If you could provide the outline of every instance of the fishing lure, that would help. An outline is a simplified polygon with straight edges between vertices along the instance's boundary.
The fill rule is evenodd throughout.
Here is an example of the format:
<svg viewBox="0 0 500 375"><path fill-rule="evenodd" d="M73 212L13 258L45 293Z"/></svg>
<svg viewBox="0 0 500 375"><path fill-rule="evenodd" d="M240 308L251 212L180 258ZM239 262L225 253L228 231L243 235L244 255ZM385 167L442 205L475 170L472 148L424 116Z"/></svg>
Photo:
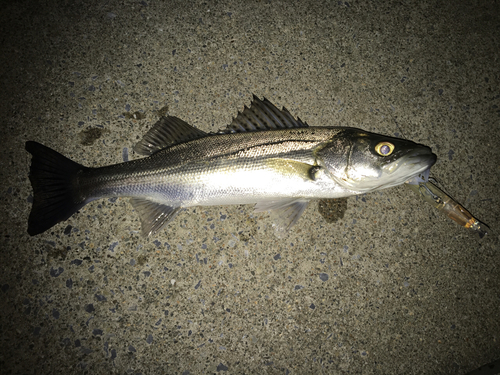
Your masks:
<svg viewBox="0 0 500 375"><path fill-rule="evenodd" d="M440 212L460 225L466 228L477 232L481 238L487 234L489 229L486 225L477 219L461 205L436 186L430 180L419 182L418 184L407 183L406 185L417 194L425 201L429 203Z"/></svg>

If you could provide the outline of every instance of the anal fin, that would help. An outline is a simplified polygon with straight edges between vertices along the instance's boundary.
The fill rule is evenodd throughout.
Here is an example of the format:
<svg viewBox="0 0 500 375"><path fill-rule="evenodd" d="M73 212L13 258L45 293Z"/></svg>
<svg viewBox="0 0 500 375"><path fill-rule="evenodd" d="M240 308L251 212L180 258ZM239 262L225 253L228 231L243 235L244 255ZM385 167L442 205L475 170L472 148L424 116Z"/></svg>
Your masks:
<svg viewBox="0 0 500 375"><path fill-rule="evenodd" d="M130 202L139 214L141 222L141 234L146 237L155 235L168 223L174 218L181 209L181 207L174 207L158 203L142 198L134 198L130 198Z"/></svg>

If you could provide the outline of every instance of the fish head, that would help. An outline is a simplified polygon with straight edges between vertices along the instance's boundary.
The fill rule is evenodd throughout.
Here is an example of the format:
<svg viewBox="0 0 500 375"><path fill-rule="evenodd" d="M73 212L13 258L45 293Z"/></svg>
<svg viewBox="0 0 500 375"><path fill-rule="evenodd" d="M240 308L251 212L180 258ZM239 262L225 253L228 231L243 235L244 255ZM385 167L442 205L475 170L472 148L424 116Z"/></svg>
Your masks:
<svg viewBox="0 0 500 375"><path fill-rule="evenodd" d="M339 133L327 142L323 146L317 153L318 164L326 169L334 180L345 189L355 192L364 193L403 184L428 169L435 163L437 158L429 147L410 141L367 132L359 129L349 128Z"/></svg>

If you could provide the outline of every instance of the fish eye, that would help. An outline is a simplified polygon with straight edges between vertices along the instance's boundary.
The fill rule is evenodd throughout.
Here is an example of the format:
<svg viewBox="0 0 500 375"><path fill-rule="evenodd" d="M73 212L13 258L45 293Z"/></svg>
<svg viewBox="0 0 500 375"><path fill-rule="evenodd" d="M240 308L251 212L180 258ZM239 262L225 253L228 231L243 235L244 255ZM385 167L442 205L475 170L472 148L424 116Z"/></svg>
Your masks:
<svg viewBox="0 0 500 375"><path fill-rule="evenodd" d="M375 147L375 151L380 155L383 156L387 156L391 155L394 150L394 146L392 143L386 142L384 142L386 141L378 143Z"/></svg>

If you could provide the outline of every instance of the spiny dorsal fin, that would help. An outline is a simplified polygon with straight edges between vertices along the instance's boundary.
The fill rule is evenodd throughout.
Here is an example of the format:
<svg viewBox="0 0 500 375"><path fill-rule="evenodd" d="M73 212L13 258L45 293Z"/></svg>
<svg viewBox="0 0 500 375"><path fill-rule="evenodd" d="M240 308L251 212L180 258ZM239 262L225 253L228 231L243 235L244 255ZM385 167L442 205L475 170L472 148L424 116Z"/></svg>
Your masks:
<svg viewBox="0 0 500 375"><path fill-rule="evenodd" d="M308 127L308 125L300 120L300 118L295 119L286 108L280 110L265 98L261 101L258 97L254 95L250 107L245 106L243 111L237 114L237 116L227 128L219 131L219 134L241 132L247 132L267 130L291 128L297 128Z"/></svg>
<svg viewBox="0 0 500 375"><path fill-rule="evenodd" d="M130 198L130 202L139 215L141 222L141 234L146 237L149 236L153 236L177 215L181 208L179 207L174 207L158 203L142 198L134 198Z"/></svg>
<svg viewBox="0 0 500 375"><path fill-rule="evenodd" d="M159 121L154 125L134 147L134 151L141 155L145 155L148 156L154 154L154 153L172 145L185 142L203 137L207 135L207 133L195 128L179 118L172 116L161 117Z"/></svg>

